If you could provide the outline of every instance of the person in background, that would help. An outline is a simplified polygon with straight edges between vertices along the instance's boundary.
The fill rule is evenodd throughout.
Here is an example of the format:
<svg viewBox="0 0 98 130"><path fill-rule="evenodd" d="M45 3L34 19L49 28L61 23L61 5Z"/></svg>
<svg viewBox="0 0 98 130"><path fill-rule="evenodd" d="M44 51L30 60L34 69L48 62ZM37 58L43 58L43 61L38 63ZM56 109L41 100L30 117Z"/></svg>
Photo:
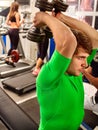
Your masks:
<svg viewBox="0 0 98 130"><path fill-rule="evenodd" d="M97 60L98 56L98 52L97 52L89 67L87 69L83 70L83 74L86 78L90 84L94 85L96 88L97 90L98 88L98 58Z"/></svg>
<svg viewBox="0 0 98 130"><path fill-rule="evenodd" d="M79 127L83 120L84 116L84 93L82 75L82 71L87 65L87 58L89 63L92 59L92 55L90 56L88 55L92 54L92 46L94 50L94 48L98 47L98 32L85 23L76 19L70 17L65 15L60 12L55 15L55 17L54 17L50 15L45 12L37 12L34 18L34 26L40 27L41 26L45 24L49 27L53 34L53 36L55 43L55 50L51 58L48 62L44 64L36 80L36 87L37 97L40 108L40 121L39 130L78 130Z"/></svg>
<svg viewBox="0 0 98 130"><path fill-rule="evenodd" d="M6 24L10 26L10 30L9 28L8 33L10 39L11 45L11 47L8 52L8 56L10 56L13 49L14 50L15 49L16 50L18 46L19 38L19 28L24 21L24 19L21 19L20 16L18 9L19 11L19 3L17 2L12 2L11 7L10 5L10 10L7 16L6 23ZM6 63L13 66L14 68L15 66L12 60L10 59L12 58L6 58Z"/></svg>
<svg viewBox="0 0 98 130"><path fill-rule="evenodd" d="M49 43L49 39L46 34L45 40L44 38L42 42L43 43L38 43L38 57L35 68L34 69L32 73L34 76L38 76L39 73L41 68L44 63L44 58L46 57Z"/></svg>
<svg viewBox="0 0 98 130"><path fill-rule="evenodd" d="M84 72L82 72L84 76L83 80L84 78L84 86L85 96L84 105L85 109L91 110L97 113L98 115L98 52L97 52L92 62L91 61L91 65L86 69L82 71Z"/></svg>

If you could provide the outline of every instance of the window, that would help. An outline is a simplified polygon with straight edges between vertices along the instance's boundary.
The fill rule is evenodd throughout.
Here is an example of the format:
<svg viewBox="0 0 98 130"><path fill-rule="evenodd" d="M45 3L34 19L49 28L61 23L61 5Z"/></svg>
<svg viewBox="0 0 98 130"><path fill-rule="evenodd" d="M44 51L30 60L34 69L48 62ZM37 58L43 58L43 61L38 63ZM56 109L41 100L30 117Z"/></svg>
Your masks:
<svg viewBox="0 0 98 130"><path fill-rule="evenodd" d="M30 5L30 0L14 0L16 1L21 5Z"/></svg>

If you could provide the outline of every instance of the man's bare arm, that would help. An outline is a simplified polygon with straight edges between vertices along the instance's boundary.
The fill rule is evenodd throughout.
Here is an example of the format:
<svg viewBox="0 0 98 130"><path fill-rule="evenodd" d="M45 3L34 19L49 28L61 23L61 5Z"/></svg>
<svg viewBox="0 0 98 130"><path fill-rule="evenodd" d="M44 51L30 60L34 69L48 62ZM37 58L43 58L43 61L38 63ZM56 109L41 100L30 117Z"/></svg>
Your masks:
<svg viewBox="0 0 98 130"><path fill-rule="evenodd" d="M74 28L78 29L86 33L90 38L93 45L93 48L98 48L98 32L88 24L84 22L79 20L63 14L62 13L58 13L56 16L59 20L71 27Z"/></svg>
<svg viewBox="0 0 98 130"><path fill-rule="evenodd" d="M55 46L56 50L64 56L68 58L72 58L73 55L75 51L77 44L76 38L75 37L71 31L69 27L68 27L63 23L56 18L46 13L42 12L38 12L38 14L37 12L34 18L34 25L37 26L42 26L40 25L46 24L51 30L52 31L56 46L56 48Z"/></svg>

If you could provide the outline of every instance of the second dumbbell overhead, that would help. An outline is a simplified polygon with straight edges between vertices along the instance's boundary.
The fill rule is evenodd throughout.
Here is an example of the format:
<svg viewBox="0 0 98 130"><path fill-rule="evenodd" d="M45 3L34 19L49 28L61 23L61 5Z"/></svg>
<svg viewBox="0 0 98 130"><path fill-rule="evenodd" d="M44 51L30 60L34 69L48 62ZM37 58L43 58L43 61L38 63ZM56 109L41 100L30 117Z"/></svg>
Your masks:
<svg viewBox="0 0 98 130"><path fill-rule="evenodd" d="M35 7L39 8L41 12L42 11L46 11L51 12L54 8L54 10L56 13L61 11L65 12L68 7L68 5L64 2L61 0L53 0L50 2L47 0L36 0L35 5ZM28 31L27 35L27 39L34 42L41 43L39 42L43 41L43 37L44 39L47 34L48 38L51 38L52 36L52 34L49 28L47 27L43 29L41 28L31 27Z"/></svg>

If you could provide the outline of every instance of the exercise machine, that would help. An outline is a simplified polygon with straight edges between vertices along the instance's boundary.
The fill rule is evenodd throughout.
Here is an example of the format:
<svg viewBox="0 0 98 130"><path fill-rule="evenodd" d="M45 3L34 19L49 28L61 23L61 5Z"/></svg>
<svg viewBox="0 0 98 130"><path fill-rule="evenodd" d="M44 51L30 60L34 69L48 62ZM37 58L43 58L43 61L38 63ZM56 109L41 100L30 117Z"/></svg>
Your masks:
<svg viewBox="0 0 98 130"><path fill-rule="evenodd" d="M21 41L22 40L19 40L18 49L18 51L21 56L20 60L16 63L15 62L16 67L13 67L4 63L5 64L0 64L0 78L3 78L18 74L19 73L32 69L35 65L35 61L32 61L25 58L25 56ZM7 30L6 28L4 32L4 30L0 32L0 38L2 45L2 46L4 50L4 54L3 54L5 58L7 56L5 56L7 53L6 46L5 45L3 39L2 41L2 36L7 35Z"/></svg>
<svg viewBox="0 0 98 130"><path fill-rule="evenodd" d="M30 118L19 106L20 105L18 105L6 94L4 90L0 87L0 119L7 129L8 127L8 130L37 130L38 128L38 126L33 119Z"/></svg>
<svg viewBox="0 0 98 130"><path fill-rule="evenodd" d="M29 60L25 60L25 55L22 47L21 40L18 47L19 54L23 55L22 56L18 62L17 57L19 58L19 56L17 52L16 51L12 51L15 53L12 53L12 58L14 54L14 58L15 58L17 63L15 63L16 65L16 67L13 67L9 65L5 64L1 64L0 67L0 77L2 81L4 88L8 89L18 94L19 95L23 94L27 92L36 88L35 84L36 80L34 76L33 76L31 71L34 66L35 66L35 62L33 62ZM4 45L4 42L2 40L2 44ZM4 46L5 48L6 51L6 47Z"/></svg>
<svg viewBox="0 0 98 130"><path fill-rule="evenodd" d="M23 94L33 89L35 89L36 85L35 87L35 80L36 80L34 76L33 76L31 71L32 69L35 65L35 60L33 61L29 59L26 58L25 55L21 41L21 37L19 40L18 49L19 55L15 50L13 54L13 51L11 57L15 62L15 66L17 67L13 67L9 65L5 64L4 59L8 58L7 57L7 53L6 46L2 38L2 36L7 36L7 32L9 28L7 25L3 25L2 28L1 32L0 33L0 38L2 45L3 50L4 52L3 57L0 58L2 60L3 58L3 64L0 63L0 73L1 83L3 84L4 88L8 89L18 94L19 95ZM29 23L29 26L26 22L22 28L20 28L19 32L20 36L22 34L26 34L27 32L27 31L31 25L31 23ZM26 14L28 13L27 11Z"/></svg>
<svg viewBox="0 0 98 130"><path fill-rule="evenodd" d="M31 71L27 71L23 73L21 73L19 74L11 77L2 81L3 86L5 89L12 90L10 91L17 93L15 94L21 95L35 89L36 87L36 77L33 76Z"/></svg>

